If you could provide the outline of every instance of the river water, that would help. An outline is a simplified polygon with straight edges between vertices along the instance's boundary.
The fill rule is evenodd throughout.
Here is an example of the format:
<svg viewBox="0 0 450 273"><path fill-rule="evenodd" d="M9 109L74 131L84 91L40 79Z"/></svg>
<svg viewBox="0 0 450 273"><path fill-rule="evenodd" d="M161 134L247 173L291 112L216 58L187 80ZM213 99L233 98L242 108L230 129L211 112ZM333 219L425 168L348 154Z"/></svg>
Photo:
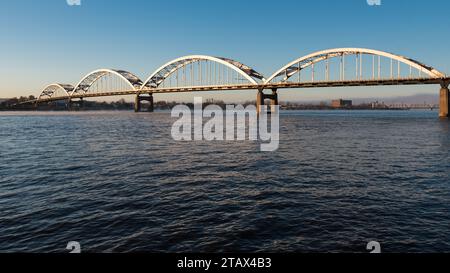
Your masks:
<svg viewBox="0 0 450 273"><path fill-rule="evenodd" d="M68 241L79 241L84 252L366 252L367 243L374 240L380 242L384 252L450 252L450 122L438 119L435 111L293 111L282 113L280 121L280 147L277 152L259 152L259 144L254 142L174 142L169 132L174 121L168 113L93 112L73 113L0 113L0 252L64 252Z"/></svg>

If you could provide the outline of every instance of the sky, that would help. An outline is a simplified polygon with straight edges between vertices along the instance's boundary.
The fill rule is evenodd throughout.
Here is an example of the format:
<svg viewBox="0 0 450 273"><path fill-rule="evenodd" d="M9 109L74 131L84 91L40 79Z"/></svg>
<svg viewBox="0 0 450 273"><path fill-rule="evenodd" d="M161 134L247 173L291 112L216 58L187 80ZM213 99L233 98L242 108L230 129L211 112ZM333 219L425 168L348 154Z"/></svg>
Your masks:
<svg viewBox="0 0 450 273"><path fill-rule="evenodd" d="M450 74L450 19L448 15L450 0L382 0L381 6L369 6L366 0L277 0L190 0L81 0L81 6L69 6L66 0L16 0L2 1L0 11L0 98L39 94L46 85L55 82L76 84L85 74L100 68L124 69L144 79L164 63L181 56L197 54L228 57L249 65L267 77L289 62L307 54L320 50L339 47L359 47L377 49L411 57L436 68L442 72ZM398 96L422 93L437 94L440 88L436 86L418 86L414 87L333 88L281 91L281 100L318 100L341 97L349 98ZM255 93L247 91L216 95L219 99L236 100L255 100ZM180 95L157 95L162 99L173 100L181 96ZM193 94L185 94L181 98L188 100L192 98Z"/></svg>

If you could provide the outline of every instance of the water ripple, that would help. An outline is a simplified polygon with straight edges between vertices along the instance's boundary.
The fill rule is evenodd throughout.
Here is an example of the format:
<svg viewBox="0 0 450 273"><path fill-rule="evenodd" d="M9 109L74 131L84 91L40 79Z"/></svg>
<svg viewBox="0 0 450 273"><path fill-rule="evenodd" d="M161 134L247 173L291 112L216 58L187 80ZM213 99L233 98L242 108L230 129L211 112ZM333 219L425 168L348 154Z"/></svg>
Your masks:
<svg viewBox="0 0 450 273"><path fill-rule="evenodd" d="M434 112L285 112L281 118L281 148L273 153L260 153L256 142L173 142L170 136L170 128L173 121L167 113L141 114L119 112L79 113L0 113L0 252L64 252L68 241L80 241L87 252L340 252L364 252L368 241L379 240L385 252L450 252L450 156L450 127L448 122L438 120Z"/></svg>

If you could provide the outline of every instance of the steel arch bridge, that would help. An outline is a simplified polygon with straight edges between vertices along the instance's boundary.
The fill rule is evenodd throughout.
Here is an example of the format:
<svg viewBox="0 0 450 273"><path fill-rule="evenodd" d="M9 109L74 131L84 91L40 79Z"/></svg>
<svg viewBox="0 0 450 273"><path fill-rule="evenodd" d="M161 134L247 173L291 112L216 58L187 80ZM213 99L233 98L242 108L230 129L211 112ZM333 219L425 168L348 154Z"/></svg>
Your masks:
<svg viewBox="0 0 450 273"><path fill-rule="evenodd" d="M266 78L251 67L237 61L227 58L199 55L195 55L178 58L163 65L154 72L144 81L132 73L124 70L100 69L87 74L76 85L64 84L52 84L44 88L37 100L26 102L36 104L55 101L80 99L94 97L128 95L136 95L136 110L140 111L140 100L149 100L153 106L153 94L166 93L210 91L258 90L257 105L263 105L266 98L271 100L271 104L278 104L277 90L289 88L307 88L359 86L408 85L441 84L440 101L440 117L449 117L449 88L450 78L432 67L410 58L382 51L362 48L337 48L315 52L296 59L279 69L271 77ZM271 90L272 94L265 94L264 90Z"/></svg>

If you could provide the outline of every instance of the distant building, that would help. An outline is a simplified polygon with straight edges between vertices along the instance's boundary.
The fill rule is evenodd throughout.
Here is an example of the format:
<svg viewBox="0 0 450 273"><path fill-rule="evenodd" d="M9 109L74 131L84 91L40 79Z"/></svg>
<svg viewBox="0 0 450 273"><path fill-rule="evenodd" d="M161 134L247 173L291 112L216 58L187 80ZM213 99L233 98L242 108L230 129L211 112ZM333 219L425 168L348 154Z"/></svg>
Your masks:
<svg viewBox="0 0 450 273"><path fill-rule="evenodd" d="M333 100L331 104L332 107L335 108L349 108L353 106L353 104L352 100L346 100L341 99L337 100Z"/></svg>
<svg viewBox="0 0 450 273"><path fill-rule="evenodd" d="M376 102L372 102L371 105L372 109L385 109L390 108L383 102L381 102L381 103L377 101Z"/></svg>

